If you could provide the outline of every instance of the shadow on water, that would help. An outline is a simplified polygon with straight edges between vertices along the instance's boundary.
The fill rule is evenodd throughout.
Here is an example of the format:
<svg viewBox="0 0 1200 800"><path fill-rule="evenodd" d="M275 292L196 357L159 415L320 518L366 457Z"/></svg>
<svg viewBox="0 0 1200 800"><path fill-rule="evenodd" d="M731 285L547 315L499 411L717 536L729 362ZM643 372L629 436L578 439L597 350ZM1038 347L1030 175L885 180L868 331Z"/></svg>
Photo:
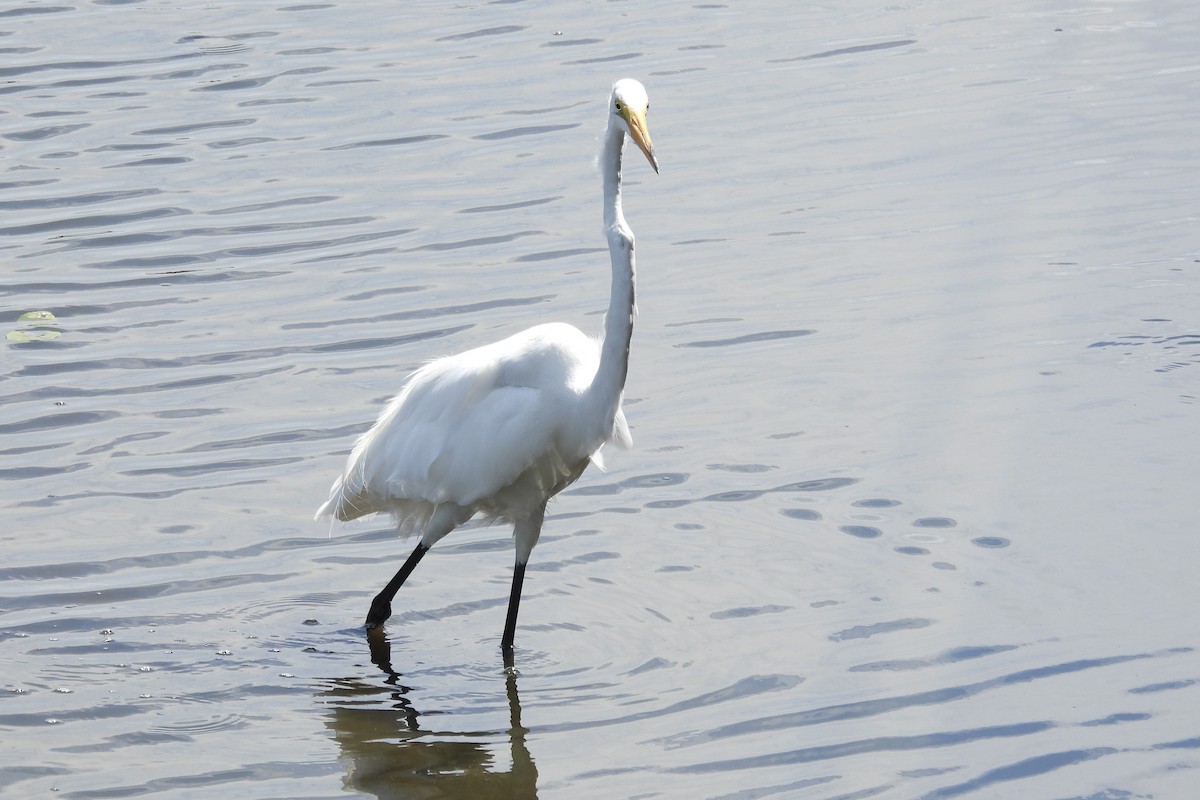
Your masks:
<svg viewBox="0 0 1200 800"><path fill-rule="evenodd" d="M358 677L338 679L321 697L327 708L326 725L331 729L347 766L346 786L384 800L410 800L414 798L536 798L537 770L526 744L527 729L522 726L516 672L509 660L505 664L505 689L509 711L509 726L502 730L450 731L429 728L424 720L429 716L414 707L401 674L392 667L390 642L382 630L367 634L372 662L387 676L381 685ZM500 754L506 743L509 754L507 766Z"/></svg>

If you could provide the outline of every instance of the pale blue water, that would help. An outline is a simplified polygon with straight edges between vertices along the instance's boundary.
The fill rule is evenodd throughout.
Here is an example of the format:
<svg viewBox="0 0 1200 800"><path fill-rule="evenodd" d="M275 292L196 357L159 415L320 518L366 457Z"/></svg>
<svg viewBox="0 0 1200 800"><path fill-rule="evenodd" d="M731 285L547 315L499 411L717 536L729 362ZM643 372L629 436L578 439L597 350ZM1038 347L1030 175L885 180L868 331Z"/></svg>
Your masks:
<svg viewBox="0 0 1200 800"><path fill-rule="evenodd" d="M1196 492L1200 383L1196 13L1186 2L1050 9L1041 4L531 4L208 4L81 2L0 8L0 321L8 338L0 378L0 657L0 796L18 798L648 797L769 798L1176 798L1194 795L1200 763ZM556 500L529 569L513 674L498 652L513 552L506 529L470 527L441 542L398 595L387 639L372 651L359 627L370 599L411 548L379 521L335 530L310 520L353 441L416 364L555 318L599 330L608 287L594 158L610 81L629 75L647 84L660 174L629 163L625 211L639 239L639 309L626 405L636 444Z"/></svg>

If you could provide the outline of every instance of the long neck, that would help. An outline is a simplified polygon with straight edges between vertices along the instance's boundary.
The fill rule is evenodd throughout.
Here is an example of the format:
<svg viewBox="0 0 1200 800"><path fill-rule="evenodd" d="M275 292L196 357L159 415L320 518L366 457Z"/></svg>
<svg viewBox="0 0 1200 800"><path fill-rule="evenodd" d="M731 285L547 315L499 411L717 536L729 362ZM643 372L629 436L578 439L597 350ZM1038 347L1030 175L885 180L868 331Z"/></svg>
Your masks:
<svg viewBox="0 0 1200 800"><path fill-rule="evenodd" d="M606 134L600 161L603 183L604 205L604 230L608 240L612 271L610 304L607 311L599 366L589 390L589 398L608 427L605 436L611 433L611 422L619 406L626 378L635 304L634 237L623 216L621 204L621 165L625 136L623 128L611 121Z"/></svg>

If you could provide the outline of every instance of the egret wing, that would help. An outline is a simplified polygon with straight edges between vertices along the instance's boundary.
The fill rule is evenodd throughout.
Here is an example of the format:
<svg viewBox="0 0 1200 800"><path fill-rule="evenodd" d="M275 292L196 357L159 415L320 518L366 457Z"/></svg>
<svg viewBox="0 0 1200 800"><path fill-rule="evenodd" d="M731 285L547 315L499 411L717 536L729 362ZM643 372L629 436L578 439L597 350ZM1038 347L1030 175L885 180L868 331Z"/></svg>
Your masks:
<svg viewBox="0 0 1200 800"><path fill-rule="evenodd" d="M333 486L330 499L317 514L331 513L344 520L375 512L391 512L400 517L419 504L426 513L437 503L452 502L469 507L509 485L536 462L551 464L568 460L557 449L556 428L563 422L564 412L547 389L501 384L498 370L456 360L433 361L413 375L404 390L386 408L375 425L356 444L342 477Z"/></svg>

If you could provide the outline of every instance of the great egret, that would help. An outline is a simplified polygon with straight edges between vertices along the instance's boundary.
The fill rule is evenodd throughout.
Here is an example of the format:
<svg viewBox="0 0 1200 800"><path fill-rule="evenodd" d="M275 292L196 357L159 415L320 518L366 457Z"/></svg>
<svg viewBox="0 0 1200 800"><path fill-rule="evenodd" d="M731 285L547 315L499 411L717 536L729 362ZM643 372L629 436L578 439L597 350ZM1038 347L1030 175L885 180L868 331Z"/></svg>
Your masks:
<svg viewBox="0 0 1200 800"><path fill-rule="evenodd" d="M356 442L344 469L315 518L331 515L344 522L374 512L391 512L401 533L421 529L421 539L404 564L373 600L365 622L368 630L380 626L391 614L391 600L426 552L446 534L479 512L490 522L503 521L513 524L516 560L501 647L510 654L526 566L540 535L547 501L577 479L607 442L628 447L632 442L620 404L627 373L635 303L634 239L621 207L621 164L626 135L640 148L656 172L658 168L647 126L648 95L640 82L625 78L614 85L607 112L608 122L599 163L603 181L604 221L612 268L610 301L600 343L564 322L538 325L495 343L432 361L414 372L372 427Z"/></svg>

